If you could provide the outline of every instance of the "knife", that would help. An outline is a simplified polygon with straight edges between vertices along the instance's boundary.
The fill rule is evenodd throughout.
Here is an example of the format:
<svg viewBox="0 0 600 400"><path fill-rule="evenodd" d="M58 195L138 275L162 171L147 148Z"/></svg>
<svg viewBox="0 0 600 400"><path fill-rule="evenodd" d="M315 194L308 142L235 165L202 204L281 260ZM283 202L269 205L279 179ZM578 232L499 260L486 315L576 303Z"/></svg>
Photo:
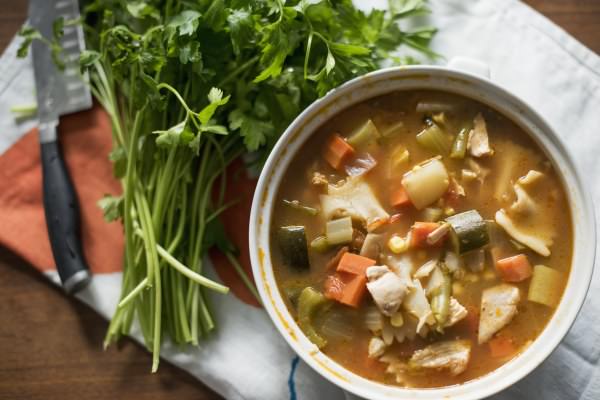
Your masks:
<svg viewBox="0 0 600 400"><path fill-rule="evenodd" d="M62 70L54 64L49 47L38 39L32 43L32 52L38 111L40 144L43 181L43 193L46 222L53 255L63 287L67 293L74 293L86 286L91 277L83 251L80 236L80 218L77 196L62 157L57 136L57 129L60 116L91 108L92 102L90 91L85 81L87 77L80 75L78 61L79 55L84 48L83 31L80 24L65 26L61 44L64 50L61 55L66 67ZM40 32L44 38L53 38L53 22L62 17L66 21L78 19L80 15L77 0L29 0L29 24Z"/></svg>

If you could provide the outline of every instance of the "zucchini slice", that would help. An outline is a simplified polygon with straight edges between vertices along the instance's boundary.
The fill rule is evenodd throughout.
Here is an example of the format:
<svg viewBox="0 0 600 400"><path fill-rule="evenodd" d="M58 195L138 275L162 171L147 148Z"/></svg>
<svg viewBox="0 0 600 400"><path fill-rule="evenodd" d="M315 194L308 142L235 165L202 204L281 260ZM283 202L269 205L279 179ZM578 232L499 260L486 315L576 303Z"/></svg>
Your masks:
<svg viewBox="0 0 600 400"><path fill-rule="evenodd" d="M451 240L455 253L462 254L481 248L489 243L489 235L486 222L476 210L471 210L446 218L446 222L451 225Z"/></svg>
<svg viewBox="0 0 600 400"><path fill-rule="evenodd" d="M277 237L279 245L283 258L284 264L288 265L297 269L308 269L310 265L309 266L308 248L305 230L305 226L284 226L279 228Z"/></svg>

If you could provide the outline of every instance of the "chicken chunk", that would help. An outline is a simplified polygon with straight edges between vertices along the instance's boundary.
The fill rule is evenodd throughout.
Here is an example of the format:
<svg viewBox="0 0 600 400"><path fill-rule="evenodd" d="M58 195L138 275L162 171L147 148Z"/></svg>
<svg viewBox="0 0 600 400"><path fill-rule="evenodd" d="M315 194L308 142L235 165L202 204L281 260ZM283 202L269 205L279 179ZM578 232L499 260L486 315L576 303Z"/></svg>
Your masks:
<svg viewBox="0 0 600 400"><path fill-rule="evenodd" d="M447 370L450 374L454 376L464 372L470 359L471 345L470 341L466 340L454 340L435 343L413 353L408 363L408 370L416 372L426 370Z"/></svg>
<svg viewBox="0 0 600 400"><path fill-rule="evenodd" d="M519 289L515 286L507 284L501 284L484 290L482 294L481 308L478 337L478 343L482 344L486 342L497 332L511 322L517 311L517 305L520 300L520 294Z"/></svg>
<svg viewBox="0 0 600 400"><path fill-rule="evenodd" d="M390 316L394 314L399 308L407 292L407 288L402 279L387 267L388 266L374 266L367 268L366 273L368 281L367 288L381 312L385 315Z"/></svg>
<svg viewBox="0 0 600 400"><path fill-rule="evenodd" d="M448 327L452 326L458 322L466 317L468 313L467 309L463 306L453 297L451 297L449 307L449 315L443 327Z"/></svg>
<svg viewBox="0 0 600 400"><path fill-rule="evenodd" d="M487 129L485 121L481 114L478 114L474 120L474 126L470 134L468 144L468 149L471 155L475 157L479 157L488 156L493 154L493 150L489 147L489 141Z"/></svg>

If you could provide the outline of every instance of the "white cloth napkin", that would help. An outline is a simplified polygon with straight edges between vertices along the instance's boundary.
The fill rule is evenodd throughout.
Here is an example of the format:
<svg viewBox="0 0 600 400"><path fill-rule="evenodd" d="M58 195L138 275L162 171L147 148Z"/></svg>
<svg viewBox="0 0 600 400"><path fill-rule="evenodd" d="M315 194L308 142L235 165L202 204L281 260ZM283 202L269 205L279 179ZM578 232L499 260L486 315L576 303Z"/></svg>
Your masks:
<svg viewBox="0 0 600 400"><path fill-rule="evenodd" d="M596 201L597 214L600 201L600 163L596 162L600 148L600 58L547 19L517 0L430 0L434 14L428 18L431 24L440 28L432 47L448 60L457 55L476 58L490 65L493 80L517 94L541 113L564 139L582 170ZM277 332L265 312L243 304L233 296L221 296L212 298L219 328L215 335L199 348L183 352L166 344L162 353L164 358L188 371L228 399L263 400L297 399L343 399L343 393L321 378L302 362L297 363L295 356ZM600 399L600 324L594 320L600 315L600 283L596 273L585 305L573 328L557 350L534 372L520 382L498 395L493 399ZM33 123L17 124L8 110L10 106L31 103L34 91L30 61L15 60L16 38L0 59L0 155L31 127ZM91 286L78 297L107 318L112 314L119 293L121 273L95 276ZM364 8L387 6L385 1L355 1ZM47 276L57 283L56 272ZM133 336L140 339L139 332Z"/></svg>

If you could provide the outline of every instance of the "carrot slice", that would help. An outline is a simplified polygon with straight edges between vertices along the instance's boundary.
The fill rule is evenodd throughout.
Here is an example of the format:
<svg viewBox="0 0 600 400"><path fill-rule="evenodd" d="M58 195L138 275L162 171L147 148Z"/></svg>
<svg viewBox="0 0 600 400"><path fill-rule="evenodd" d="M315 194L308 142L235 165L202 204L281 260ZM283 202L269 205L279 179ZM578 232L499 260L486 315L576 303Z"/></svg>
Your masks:
<svg viewBox="0 0 600 400"><path fill-rule="evenodd" d="M495 265L502 279L507 282L520 282L532 276L532 268L526 255L522 254L518 254L518 255L498 260Z"/></svg>
<svg viewBox="0 0 600 400"><path fill-rule="evenodd" d="M391 196L390 197L390 203L392 207L401 207L406 206L411 204L410 200L406 191L404 187L400 186L399 188L392 192Z"/></svg>
<svg viewBox="0 0 600 400"><path fill-rule="evenodd" d="M343 254L337 267L337 272L344 272L356 275L365 275L366 270L367 268L376 264L376 261L372 259L348 252Z"/></svg>
<svg viewBox="0 0 600 400"><path fill-rule="evenodd" d="M514 354L516 350L514 345L511 339L505 336L498 336L493 338L489 342L489 348L491 356L495 358L504 358Z"/></svg>
<svg viewBox="0 0 600 400"><path fill-rule="evenodd" d="M357 275L343 272L339 272L334 275L331 275L327 277L324 283L324 295L328 298L349 306L356 307L359 305L366 292L366 282L367 280L365 275Z"/></svg>
<svg viewBox="0 0 600 400"><path fill-rule="evenodd" d="M366 292L366 284L367 280L366 275L356 275L340 273L342 280L346 281L342 296L339 301L343 304L354 307L358 307L360 303Z"/></svg>
<svg viewBox="0 0 600 400"><path fill-rule="evenodd" d="M434 222L415 222L412 227L410 237L411 235L410 247L425 247L429 246L427 243L427 236L432 232L439 227L439 224ZM435 246L438 246L445 242L445 237L435 243Z"/></svg>
<svg viewBox="0 0 600 400"><path fill-rule="evenodd" d="M335 169L341 169L343 166L355 153L353 147L346 142L340 135L336 133L332 137L327 144L323 155L326 161Z"/></svg>

